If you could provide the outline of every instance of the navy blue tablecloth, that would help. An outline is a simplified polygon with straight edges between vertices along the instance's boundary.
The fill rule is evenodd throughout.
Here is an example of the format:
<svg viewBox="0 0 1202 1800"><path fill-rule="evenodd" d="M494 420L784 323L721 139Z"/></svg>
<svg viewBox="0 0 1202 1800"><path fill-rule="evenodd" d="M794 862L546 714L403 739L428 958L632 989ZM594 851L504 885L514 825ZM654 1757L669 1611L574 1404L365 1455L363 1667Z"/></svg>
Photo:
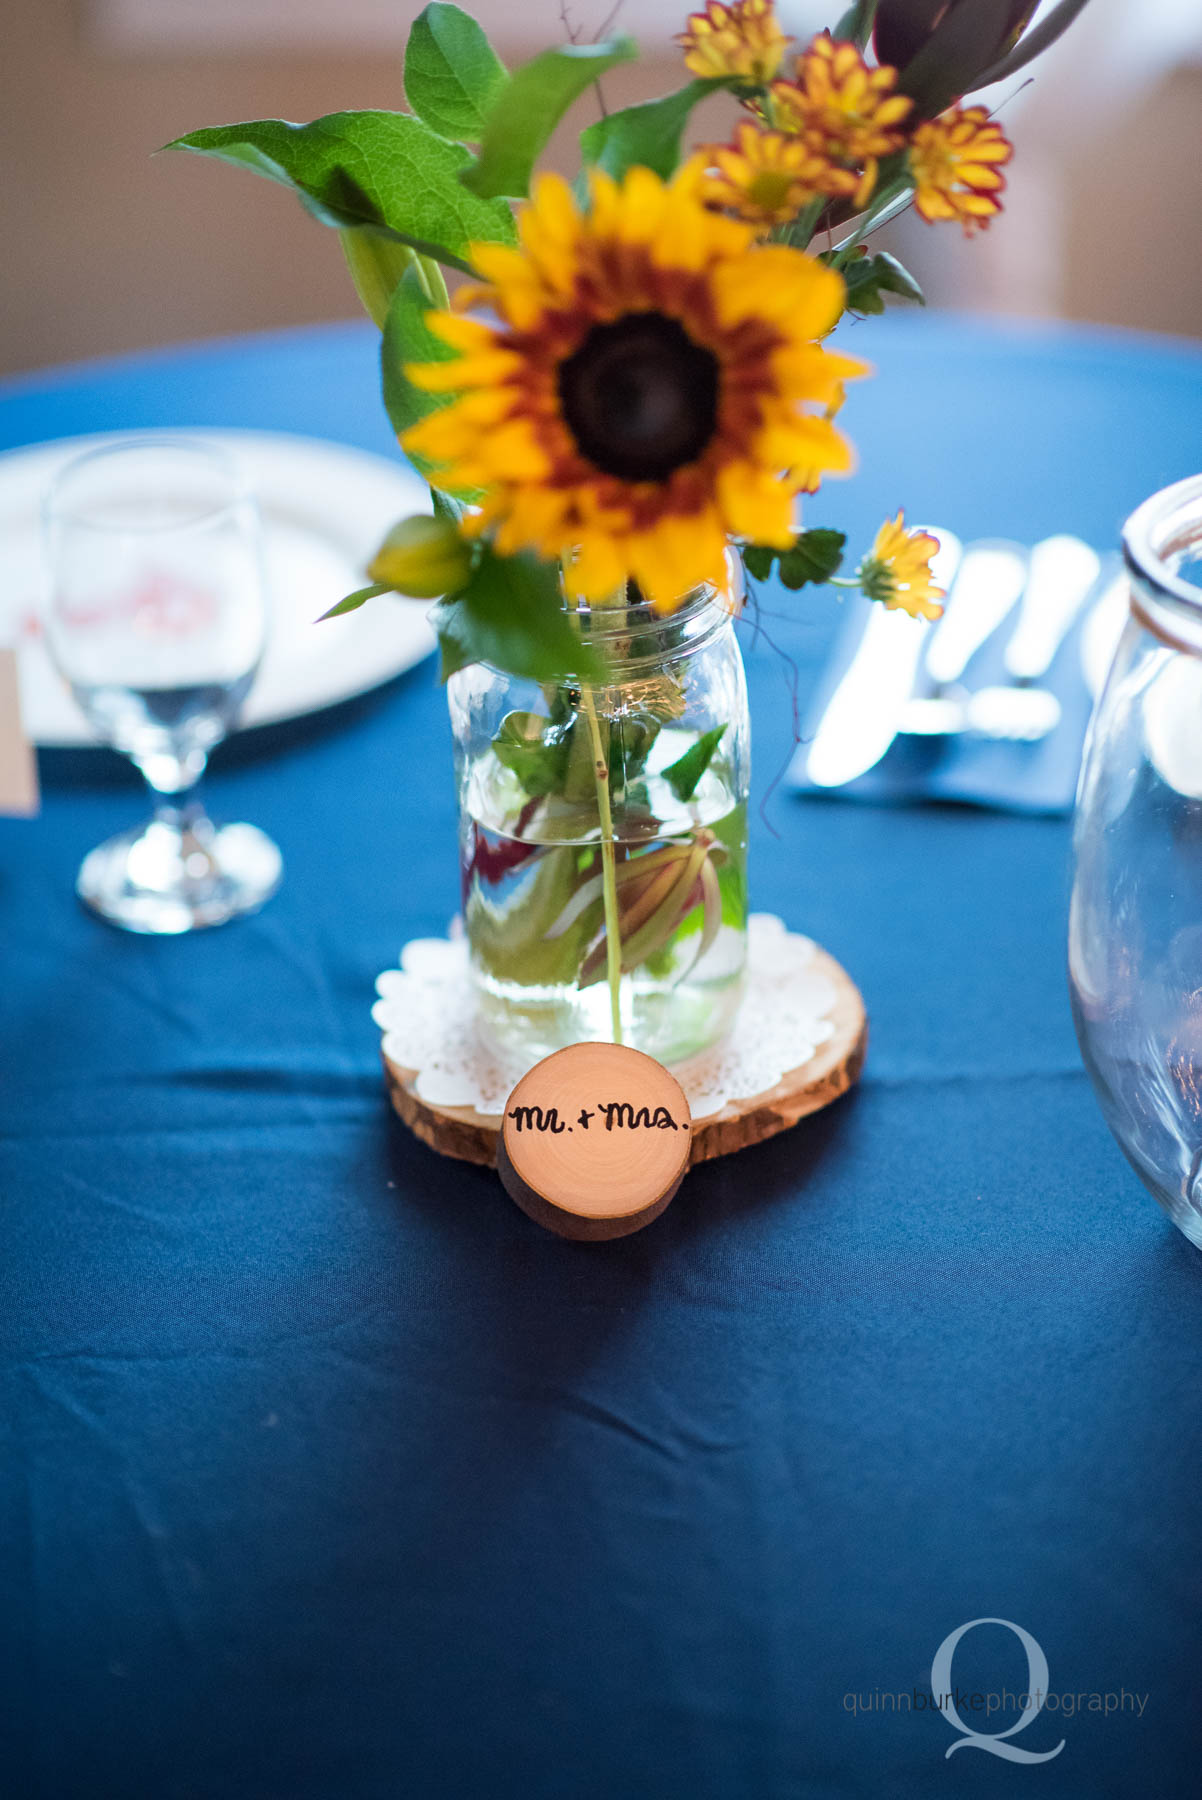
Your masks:
<svg viewBox="0 0 1202 1800"><path fill-rule="evenodd" d="M0 823L0 1788L5 1800L882 1800L940 1794L1193 1797L1198 1792L1202 1494L1202 1263L1142 1191L1107 1134L1078 1061L1063 985L1067 834L1064 823L940 809L901 812L772 794L754 822L754 901L827 944L861 983L873 1017L869 1064L858 1092L787 1136L697 1171L653 1228L614 1245L576 1246L541 1233L483 1171L438 1160L389 1115L369 1012L374 978L410 935L441 932L457 900L445 705L430 665L319 722L242 737L214 758L213 811L259 822L283 847L287 882L262 916L183 941L125 937L82 913L71 890L81 855L143 810L136 780L105 751L45 755L43 817ZM989 328L934 316L864 326L853 340L880 368L847 404L863 471L821 508L860 544L898 504L969 537L1073 531L1106 546L1140 497L1202 466L1202 354L1141 339ZM347 327L260 338L22 379L0 390L0 444L136 425L239 425L313 432L387 452L369 328ZM1043 1647L1051 1702L1008 1743L1052 1760L1022 1765L969 1742L929 1704L935 1652L961 1624L1010 1620ZM749 654L760 800L789 755L793 674L809 690L836 626L829 597L776 595ZM954 1703L967 1728L996 1733L1018 1720L973 1705L1036 1684L1022 1639L1005 1625L976 1625L953 1649Z"/></svg>

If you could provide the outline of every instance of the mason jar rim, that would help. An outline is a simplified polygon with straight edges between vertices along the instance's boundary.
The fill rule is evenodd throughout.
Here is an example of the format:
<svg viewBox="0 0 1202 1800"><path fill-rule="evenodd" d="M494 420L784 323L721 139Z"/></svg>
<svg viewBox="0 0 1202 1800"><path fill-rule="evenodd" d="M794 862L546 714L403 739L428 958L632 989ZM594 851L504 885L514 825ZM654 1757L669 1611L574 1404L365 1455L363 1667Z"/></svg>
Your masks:
<svg viewBox="0 0 1202 1800"><path fill-rule="evenodd" d="M643 647L633 653L628 644L604 686L624 679L633 671L695 654L720 631L732 625L739 609L737 595L705 584L690 591L671 612L657 612L648 601L599 606L564 601L565 614L581 641L608 651L628 639L639 639Z"/></svg>
<svg viewBox="0 0 1202 1800"><path fill-rule="evenodd" d="M1122 530L1123 553L1129 572L1148 591L1152 600L1171 600L1198 619L1202 619L1202 590L1169 567L1166 558L1174 552L1202 542L1202 474L1187 477L1156 492L1132 512Z"/></svg>

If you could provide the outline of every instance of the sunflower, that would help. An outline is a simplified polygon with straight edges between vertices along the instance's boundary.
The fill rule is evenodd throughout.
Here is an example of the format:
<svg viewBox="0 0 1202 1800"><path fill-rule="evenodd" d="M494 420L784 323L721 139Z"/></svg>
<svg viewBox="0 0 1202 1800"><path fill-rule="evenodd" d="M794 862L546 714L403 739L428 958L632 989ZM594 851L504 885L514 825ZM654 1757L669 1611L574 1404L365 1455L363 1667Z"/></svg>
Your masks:
<svg viewBox="0 0 1202 1800"><path fill-rule="evenodd" d="M1002 210L999 195L1006 182L998 167L1011 158L1013 147L982 105L965 108L956 107L918 126L912 140L909 155L910 168L916 183L915 207L927 223L960 218L966 236L987 226L991 218Z"/></svg>
<svg viewBox="0 0 1202 1800"><path fill-rule="evenodd" d="M474 245L471 262L486 284L460 294L460 305L487 307L489 317L430 312L427 324L459 356L407 369L415 385L456 397L406 432L402 444L442 468L438 483L452 491L484 490L485 500L467 528L492 532L502 556L526 549L564 564L568 588L583 600L604 601L631 578L662 611L701 582L725 588L727 535L785 548L794 539L794 496L816 475L848 471L852 450L829 418L842 402L844 381L868 373L866 365L817 344L840 317L845 285L836 273L797 249L755 245L753 227L707 211L697 193L700 171L691 163L668 185L642 166L631 169L620 184L594 171L589 211L580 213L564 180L543 173L520 217L520 247Z"/></svg>
<svg viewBox="0 0 1202 1800"><path fill-rule="evenodd" d="M692 74L706 79L733 79L763 85L779 72L787 41L769 0L709 0L704 11L689 15L685 32L675 40L685 50L684 63Z"/></svg>
<svg viewBox="0 0 1202 1800"><path fill-rule="evenodd" d="M870 68L855 43L832 39L828 31L816 36L797 60L795 81L777 80L770 88L773 122L802 136L812 150L826 159L834 171L860 173L849 185L856 206L865 205L876 183L879 158L900 148L906 135L898 128L913 107L912 99L894 92L898 71L886 65Z"/></svg>
<svg viewBox="0 0 1202 1800"><path fill-rule="evenodd" d="M870 552L860 565L858 577L863 592L870 598L882 602L888 610L903 610L916 619L934 620L941 616L944 590L932 581L930 564L939 547L939 540L931 534L918 530L906 532L903 510L895 518L882 523Z"/></svg>
<svg viewBox="0 0 1202 1800"><path fill-rule="evenodd" d="M763 229L791 221L805 205L820 194L830 194L830 165L800 138L743 122L737 125L733 144L712 147L702 154L707 169L700 182L701 197L707 204L720 206ZM847 177L849 187L854 187L855 177Z"/></svg>

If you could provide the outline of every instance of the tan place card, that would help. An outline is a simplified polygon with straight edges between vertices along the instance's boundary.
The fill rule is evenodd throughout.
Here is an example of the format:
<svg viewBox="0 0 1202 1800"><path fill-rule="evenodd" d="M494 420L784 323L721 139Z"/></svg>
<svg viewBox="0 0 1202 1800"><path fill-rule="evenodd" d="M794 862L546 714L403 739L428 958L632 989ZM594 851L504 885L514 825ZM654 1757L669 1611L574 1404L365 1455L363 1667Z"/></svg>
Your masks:
<svg viewBox="0 0 1202 1800"><path fill-rule="evenodd" d="M33 746L25 732L21 715L16 652L10 648L0 648L0 815L35 816L40 806L36 760Z"/></svg>

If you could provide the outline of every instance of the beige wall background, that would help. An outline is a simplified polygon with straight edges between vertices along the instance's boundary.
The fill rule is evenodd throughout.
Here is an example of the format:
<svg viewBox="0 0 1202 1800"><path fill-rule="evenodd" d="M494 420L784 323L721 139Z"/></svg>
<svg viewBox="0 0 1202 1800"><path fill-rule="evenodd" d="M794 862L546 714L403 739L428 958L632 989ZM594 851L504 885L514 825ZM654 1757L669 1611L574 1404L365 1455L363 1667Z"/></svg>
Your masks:
<svg viewBox="0 0 1202 1800"><path fill-rule="evenodd" d="M411 7L398 0L395 48L388 45L129 51L100 39L82 0L0 0L0 246L0 369L11 371L153 344L346 316L356 309L336 239L310 220L284 191L244 173L183 155L153 156L156 146L195 126L257 116L304 118L347 107L402 104L401 48ZM1202 202L1202 69L1187 65L1163 69L1137 94L1112 93L1092 109L1073 70L1082 57L1070 35L1030 89L1002 115L1019 145L1007 213L984 237L968 245L953 228L929 229L913 218L893 230L892 243L927 287L932 302L1003 312L1055 314L1202 336L1202 271L1197 232ZM641 63L606 79L611 105L652 96L680 83L680 65L657 25L660 45ZM559 36L557 0L521 6L520 55L534 38ZM1096 49L1120 0L1095 0L1091 40ZM698 115L701 136L724 133L723 101ZM566 163L573 133L564 132L556 148ZM639 32L633 6L623 22Z"/></svg>

